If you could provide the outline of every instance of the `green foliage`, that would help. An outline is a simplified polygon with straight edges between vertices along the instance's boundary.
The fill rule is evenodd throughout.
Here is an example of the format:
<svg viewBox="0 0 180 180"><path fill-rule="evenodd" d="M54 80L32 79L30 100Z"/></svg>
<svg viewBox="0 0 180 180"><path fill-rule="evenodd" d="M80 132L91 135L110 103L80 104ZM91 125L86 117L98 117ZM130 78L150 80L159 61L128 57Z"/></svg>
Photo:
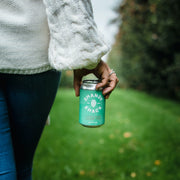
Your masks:
<svg viewBox="0 0 180 180"><path fill-rule="evenodd" d="M78 123L78 98L75 97L73 89L60 89L50 115L51 119L51 125L46 127L36 152L33 173L34 180L111 180L129 180L133 179L144 180L148 179L155 180L175 180L180 179L180 173L179 169L180 163L180 132L180 110L180 104L171 101L154 98L146 94L130 90L122 90L118 89L113 92L109 100L106 101L106 124L99 128L85 128Z"/></svg>
<svg viewBox="0 0 180 180"><path fill-rule="evenodd" d="M128 86L131 87L147 91L158 95L180 99L180 25L179 21L180 17L180 0L174 0L169 1L159 0L124 0L123 3L115 9L119 14L119 19L121 22L120 28L117 37L116 43L114 47L119 50L119 56L118 60L121 65L120 76L122 76ZM110 56L109 63L114 59Z"/></svg>

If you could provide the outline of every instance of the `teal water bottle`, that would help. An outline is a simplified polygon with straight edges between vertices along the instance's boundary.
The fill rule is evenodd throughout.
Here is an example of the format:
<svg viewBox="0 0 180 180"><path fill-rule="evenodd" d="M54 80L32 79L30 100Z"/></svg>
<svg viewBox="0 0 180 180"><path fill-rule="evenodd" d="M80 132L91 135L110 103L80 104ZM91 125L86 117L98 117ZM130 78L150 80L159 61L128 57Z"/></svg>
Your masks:
<svg viewBox="0 0 180 180"><path fill-rule="evenodd" d="M84 80L81 86L80 91L80 95L79 114L79 123L84 126L87 127L98 127L104 124L105 122L105 99L102 93L102 89L98 90L96 90L96 86L99 82L99 80Z"/></svg>

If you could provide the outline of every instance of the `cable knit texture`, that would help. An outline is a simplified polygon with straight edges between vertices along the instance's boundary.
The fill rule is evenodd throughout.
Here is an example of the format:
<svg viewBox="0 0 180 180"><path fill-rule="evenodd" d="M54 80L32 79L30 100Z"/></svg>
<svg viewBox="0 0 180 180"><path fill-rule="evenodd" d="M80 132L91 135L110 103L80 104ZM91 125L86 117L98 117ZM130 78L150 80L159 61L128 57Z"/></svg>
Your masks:
<svg viewBox="0 0 180 180"><path fill-rule="evenodd" d="M99 61L102 56L107 53L108 49L109 49L104 41L103 37L101 35L98 31L95 23L93 17L93 12L90 0L43 0L46 6L46 10L50 29L50 34L51 36L49 50L49 60L52 67L59 70L64 69L74 69L86 67L87 68L93 68Z"/></svg>
<svg viewBox="0 0 180 180"><path fill-rule="evenodd" d="M0 0L0 33L1 37L0 48L0 72L6 72L24 74L31 74L41 72L53 68L57 70L62 70L84 68L92 68L96 66L102 56L108 52L109 48L104 41L104 37L99 33L93 17L93 12L90 0L25 0L21 1L15 0Z"/></svg>

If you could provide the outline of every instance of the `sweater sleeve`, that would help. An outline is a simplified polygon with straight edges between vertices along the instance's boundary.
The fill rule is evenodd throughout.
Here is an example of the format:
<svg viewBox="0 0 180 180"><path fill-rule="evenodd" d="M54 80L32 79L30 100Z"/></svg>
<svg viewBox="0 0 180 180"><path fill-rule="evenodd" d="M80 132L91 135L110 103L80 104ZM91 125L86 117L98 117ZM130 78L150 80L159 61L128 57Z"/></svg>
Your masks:
<svg viewBox="0 0 180 180"><path fill-rule="evenodd" d="M49 61L52 67L58 70L77 69L82 68L86 68L91 69L95 67L100 60L100 58L108 52L109 48L105 42L101 34L98 30L95 22L93 16L93 12L91 2L91 0L43 0L46 7L46 11L47 15L49 28L50 32L49 57Z"/></svg>

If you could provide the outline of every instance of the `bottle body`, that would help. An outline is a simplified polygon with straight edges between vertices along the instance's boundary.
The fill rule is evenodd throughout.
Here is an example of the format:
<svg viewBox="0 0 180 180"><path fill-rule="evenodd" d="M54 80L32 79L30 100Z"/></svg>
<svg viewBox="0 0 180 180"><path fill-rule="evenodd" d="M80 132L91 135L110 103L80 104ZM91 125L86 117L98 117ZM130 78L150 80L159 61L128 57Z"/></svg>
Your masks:
<svg viewBox="0 0 180 180"><path fill-rule="evenodd" d="M84 126L89 127L97 127L102 126L105 122L105 99L102 93L102 90L97 90L95 89L96 85L99 81L97 80L84 80L80 90L80 96L79 115L79 123Z"/></svg>

